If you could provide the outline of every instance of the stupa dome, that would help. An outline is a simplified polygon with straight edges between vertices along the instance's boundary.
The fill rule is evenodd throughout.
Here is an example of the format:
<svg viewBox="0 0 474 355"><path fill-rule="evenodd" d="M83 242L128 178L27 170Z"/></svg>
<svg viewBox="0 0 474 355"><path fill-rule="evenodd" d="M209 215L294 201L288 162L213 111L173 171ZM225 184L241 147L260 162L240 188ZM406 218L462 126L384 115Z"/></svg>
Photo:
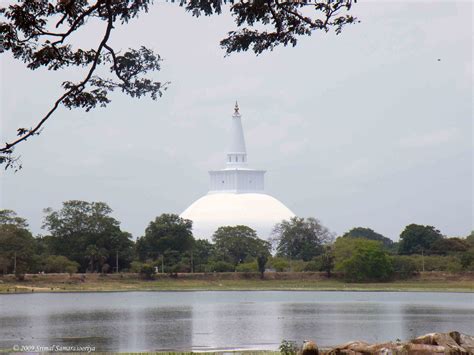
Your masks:
<svg viewBox="0 0 474 355"><path fill-rule="evenodd" d="M275 198L265 193L264 188L264 170L251 169L247 167L247 153L239 109L236 102L234 115L232 116L231 135L229 140L230 144L227 155L226 168L210 171L210 190L207 195L203 196L188 207L180 216L193 221L193 233L196 238L210 240L214 232L221 226L228 226L245 225L254 229L260 238L268 239L275 224L293 217L294 213L283 204Z"/></svg>
<svg viewBox="0 0 474 355"><path fill-rule="evenodd" d="M277 199L269 195L262 193L225 193L210 193L200 198L187 208L181 215L182 218L193 220L193 233L196 239L209 239L219 226L225 226L246 225L257 231L258 237L267 239L270 235L274 225L280 222L284 219L288 219L294 216L293 212Z"/></svg>

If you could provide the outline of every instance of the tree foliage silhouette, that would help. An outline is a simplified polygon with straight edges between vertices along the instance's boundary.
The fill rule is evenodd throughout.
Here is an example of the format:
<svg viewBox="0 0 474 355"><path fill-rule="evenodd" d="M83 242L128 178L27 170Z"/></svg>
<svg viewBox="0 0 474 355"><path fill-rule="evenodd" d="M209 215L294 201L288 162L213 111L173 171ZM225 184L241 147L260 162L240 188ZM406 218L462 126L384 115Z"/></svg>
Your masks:
<svg viewBox="0 0 474 355"><path fill-rule="evenodd" d="M115 50L110 43L110 37L114 28L128 23L149 10L154 0L59 0L55 3L45 0L22 0L8 6L0 5L0 35L2 52L11 54L17 60L23 61L30 70L42 68L55 71L73 67L86 69L82 80L62 82L63 94L53 102L48 112L38 117L32 127L18 127L16 136L0 147L0 163L6 168L21 169L21 163L14 153L15 147L41 132L45 124L61 105L69 109L81 108L88 111L98 106L105 107L110 103L110 92L117 90L136 98L148 96L155 100L162 95L169 83L154 80L149 74L162 68L160 56L144 46L122 52ZM234 52L253 50L257 55L280 45L296 45L298 36L310 35L317 30L329 31L333 27L338 34L346 24L355 22L355 18L349 13L354 0L281 1L259 0L237 2L225 0L181 0L176 2L194 16L221 14L225 10L229 10L234 17L237 29L231 31L220 43L228 55ZM104 23L99 42L92 48L80 48L74 41L74 35L87 27L93 20Z"/></svg>

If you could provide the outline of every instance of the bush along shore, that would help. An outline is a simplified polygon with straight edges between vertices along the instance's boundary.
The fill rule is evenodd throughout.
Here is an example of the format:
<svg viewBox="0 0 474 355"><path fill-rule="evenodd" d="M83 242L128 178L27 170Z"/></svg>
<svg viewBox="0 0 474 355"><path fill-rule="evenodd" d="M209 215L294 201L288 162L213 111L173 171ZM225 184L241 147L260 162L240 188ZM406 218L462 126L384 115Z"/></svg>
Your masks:
<svg viewBox="0 0 474 355"><path fill-rule="evenodd" d="M0 276L0 293L51 292L152 291L230 290L316 290L349 291L425 291L474 292L474 272L458 273L428 272L415 274L411 279L386 282L359 283L355 282L349 283L345 281L342 274L335 273L328 278L326 273L320 272L265 272L262 280L262 274L257 272L224 272L222 273L194 273L158 274L147 275L136 273L99 274L95 273L83 274L26 274L19 278L14 275L8 275Z"/></svg>
<svg viewBox="0 0 474 355"><path fill-rule="evenodd" d="M246 273L271 271L280 272L326 272L329 278L333 273L342 274L345 282L388 282L405 279L409 280L418 273L428 271L456 273L474 272L474 230L469 235L455 236L444 235L433 226L411 224L404 227L397 242L367 227L355 227L337 237L316 218L293 217L275 224L271 235L258 235L257 231L246 225L221 226L208 236L193 235L193 222L173 214L164 213L149 222L142 235L134 237L122 229L120 221L111 216L112 210L105 202L65 201L60 210L46 209L43 224L44 234L33 235L26 220L11 210L0 210L0 272L4 274L15 274L19 280L25 274L52 273L87 274L140 273L150 279L158 272L176 275L183 273L212 273L231 272Z"/></svg>

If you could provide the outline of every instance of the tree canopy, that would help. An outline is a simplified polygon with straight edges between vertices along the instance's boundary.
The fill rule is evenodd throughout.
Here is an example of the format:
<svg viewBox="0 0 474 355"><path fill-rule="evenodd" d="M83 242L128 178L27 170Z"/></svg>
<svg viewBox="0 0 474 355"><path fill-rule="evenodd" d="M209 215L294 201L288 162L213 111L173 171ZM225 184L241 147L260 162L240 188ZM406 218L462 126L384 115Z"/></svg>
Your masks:
<svg viewBox="0 0 474 355"><path fill-rule="evenodd" d="M34 252L35 242L31 233L26 229L27 225L26 220L17 216L16 213L10 210L0 210L0 268L3 273L15 272L16 273L24 273L28 271L33 258Z"/></svg>
<svg viewBox="0 0 474 355"><path fill-rule="evenodd" d="M345 238L362 238L370 240L381 241L384 246L389 247L394 243L391 239L384 236L376 232L369 228L360 227L356 227L345 233L342 237Z"/></svg>
<svg viewBox="0 0 474 355"><path fill-rule="evenodd" d="M393 267L391 259L383 248L380 241L371 240L359 238L355 239L347 238L338 238L335 243L336 270L343 272L345 279L352 282L375 281L386 281L390 279L393 273Z"/></svg>
<svg viewBox="0 0 474 355"><path fill-rule="evenodd" d="M467 243L468 243L472 246L474 246L474 231L471 231L471 232L465 239Z"/></svg>
<svg viewBox="0 0 474 355"><path fill-rule="evenodd" d="M45 272L56 273L76 273L80 265L76 262L72 261L67 258L63 256L50 255L46 259L44 263L44 268L43 268Z"/></svg>
<svg viewBox="0 0 474 355"><path fill-rule="evenodd" d="M19 228L24 228L25 230L28 226L27 220L23 218L18 216L14 211L6 209L2 209L1 211L0 209L0 225L13 225Z"/></svg>
<svg viewBox="0 0 474 355"><path fill-rule="evenodd" d="M276 246L277 255L291 259L300 259L305 261L309 261L314 257L323 253L323 246L332 241L335 236L315 218L306 218L294 217L289 220L285 220L276 225L272 233L272 238L273 242Z"/></svg>
<svg viewBox="0 0 474 355"><path fill-rule="evenodd" d="M79 263L81 271L100 271L105 264L115 267L117 252L119 259L119 267L128 267L133 257L133 242L130 234L120 229L120 222L110 216L112 210L106 203L73 200L64 202L62 207L58 212L50 208L45 209L46 215L44 219L43 228L47 229L51 235L48 244L53 255L62 255L73 261Z"/></svg>
<svg viewBox="0 0 474 355"><path fill-rule="evenodd" d="M393 252L395 242L389 249L384 245L381 236L367 228L355 228L333 242L333 235L317 219L295 217L276 225L273 241L277 247L277 254L271 257L271 242L259 238L255 230L244 225L219 227L214 233L212 242L207 240L195 240L192 233L192 222L173 214L162 214L149 223L143 236L134 242L130 234L121 230L119 221L112 216L112 210L105 202L64 201L59 211L47 207L43 226L50 234L33 236L28 227L28 222L11 210L0 210L0 273L15 273L20 280L28 273L122 272L141 273L143 277L152 278L157 269L177 277L177 273L196 272L260 272L262 276L267 266L277 271L312 272L324 271L329 278L333 269L342 272L347 281L385 281L394 276L398 278L408 278L421 271L433 271L454 272L474 270L474 242L472 233L465 238L445 238L433 226L410 225L405 228L402 242L415 240L414 250L418 250L422 242L424 255L401 255ZM360 237L364 233L375 236L373 240ZM116 262L117 255L119 270Z"/></svg>
<svg viewBox="0 0 474 355"><path fill-rule="evenodd" d="M200 272L205 271L205 266L211 259L215 253L215 249L213 244L206 240L199 239L195 241L193 249L193 267L195 272Z"/></svg>
<svg viewBox="0 0 474 355"><path fill-rule="evenodd" d="M464 239L454 237L452 238L444 238L438 239L431 244L429 252L431 254L446 255L450 253L463 252L468 250L470 246L469 242Z"/></svg>
<svg viewBox="0 0 474 355"><path fill-rule="evenodd" d="M145 235L137 240L137 252L140 260L145 261L148 259L155 260L167 253L174 258L174 254L184 253L192 250L194 243L194 238L192 234L192 221L180 217L174 214L162 214L149 224L145 231Z"/></svg>
<svg viewBox="0 0 474 355"><path fill-rule="evenodd" d="M239 225L237 226L227 226L218 228L213 235L213 240L215 244L215 252L218 259L236 265L248 261L254 261L257 257L262 256L268 257L270 254L270 243L259 238L254 230L247 226Z"/></svg>
<svg viewBox="0 0 474 355"><path fill-rule="evenodd" d="M439 230L432 226L428 226L413 224L409 224L400 235L399 250L399 254L414 254L429 253L430 250L434 243L438 241L444 237Z"/></svg>
<svg viewBox="0 0 474 355"><path fill-rule="evenodd" d="M0 6L0 35L2 52L9 53L17 60L24 62L28 69L35 70L41 68L56 71L72 68L84 68L84 73L81 79L73 81L67 80L62 83L63 93L52 104L47 113L39 114L32 127L18 127L16 138L10 138L0 149L0 164L17 169L22 167L13 153L19 144L40 133L46 123L61 105L69 109L80 108L88 111L98 106L105 107L111 102L111 91L120 91L132 97L150 96L153 100L162 95L169 83L156 80L149 73L161 70L161 57L145 46L123 50L114 48L110 40L112 31L118 26L125 25L147 12L152 4L153 0L102 0L86 1L60 0L55 4L45 0L21 0L16 3ZM228 55L235 52L251 50L258 54L280 45L296 45L298 37L310 35L317 30L328 31L332 28L339 34L345 25L356 21L349 13L354 0L318 0L309 2L289 1L284 2L261 0L235 2L226 0L196 1L175 1L193 16L221 14L223 10L229 10L235 20L237 29L228 32L227 36L220 43ZM100 22L103 30L91 39L94 43L80 46L74 36L86 28L90 22Z"/></svg>

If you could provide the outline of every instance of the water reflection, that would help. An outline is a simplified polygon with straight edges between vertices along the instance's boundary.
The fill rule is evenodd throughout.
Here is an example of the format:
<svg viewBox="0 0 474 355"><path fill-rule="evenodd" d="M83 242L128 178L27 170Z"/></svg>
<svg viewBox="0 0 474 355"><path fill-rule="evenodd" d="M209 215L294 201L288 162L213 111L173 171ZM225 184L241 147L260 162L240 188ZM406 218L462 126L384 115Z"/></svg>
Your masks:
<svg viewBox="0 0 474 355"><path fill-rule="evenodd" d="M195 348L205 349L220 348L218 349L249 347L264 349L275 347L275 334L279 333L278 329L280 325L277 316L277 311L278 305L273 303L265 303L247 302L246 301L234 303L216 303L199 306L199 313L193 318L193 343ZM245 339L245 343L241 340Z"/></svg>
<svg viewBox="0 0 474 355"><path fill-rule="evenodd" d="M393 305L370 303L348 303L319 303L297 304L282 304L280 312L282 316L283 338L294 340L300 343L306 339L319 339L319 345L328 346L355 339L372 342L386 339L388 333L390 337L400 332L400 319L398 307Z"/></svg>
<svg viewBox="0 0 474 355"><path fill-rule="evenodd" d="M428 333L433 331L433 324L437 332L447 332L463 328L465 333L474 334L474 313L472 309L466 310L466 309L443 307L429 307L422 305L418 305L404 304L401 308L401 323L403 324L401 337L404 339L412 338L420 334ZM464 328L463 325L469 325Z"/></svg>
<svg viewBox="0 0 474 355"><path fill-rule="evenodd" d="M181 350L190 349L192 345L192 307L188 306L180 307L162 307L141 309L137 308L132 308L128 310L120 310L101 312L68 313L50 316L48 322L43 328L48 329L48 344L75 345L87 346L94 345L98 350L117 349L124 351L132 351L138 349L148 351L171 350L169 349Z"/></svg>
<svg viewBox="0 0 474 355"><path fill-rule="evenodd" d="M457 330L467 333L474 333L474 294L461 294L338 292L207 292L165 293L138 292L134 293L111 293L0 295L0 348L10 348L14 345L94 345L98 351L116 351L202 350L236 348L276 349L283 338L300 342L305 339L315 339L320 345L328 346L354 339L377 341L404 339L429 332Z"/></svg>

